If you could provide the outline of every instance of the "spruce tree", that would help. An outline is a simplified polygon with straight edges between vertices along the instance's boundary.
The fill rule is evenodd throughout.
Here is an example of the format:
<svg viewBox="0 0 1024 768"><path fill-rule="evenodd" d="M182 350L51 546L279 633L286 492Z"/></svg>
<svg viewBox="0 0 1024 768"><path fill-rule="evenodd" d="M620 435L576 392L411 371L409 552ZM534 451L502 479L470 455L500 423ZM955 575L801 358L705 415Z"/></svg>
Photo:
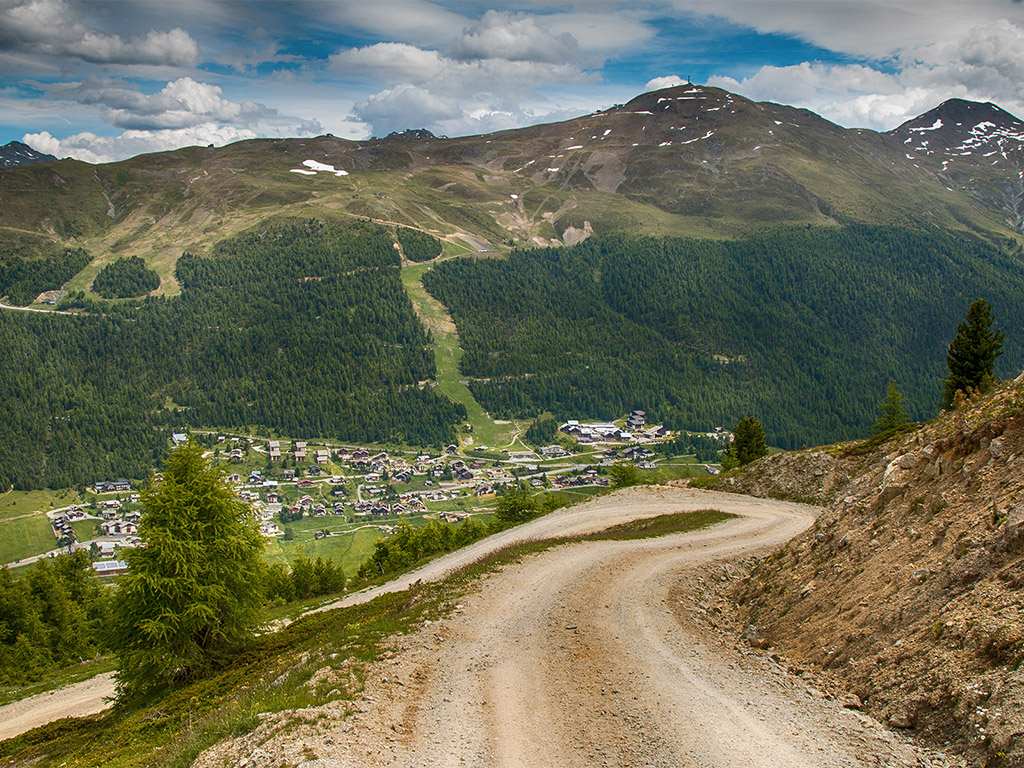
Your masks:
<svg viewBox="0 0 1024 768"><path fill-rule="evenodd" d="M749 416L740 420L734 430L734 439L723 461L723 467L729 469L748 464L768 454L765 435L762 424L758 419Z"/></svg>
<svg viewBox="0 0 1024 768"><path fill-rule="evenodd" d="M947 353L947 366L949 374L944 381L942 404L945 409L951 407L957 392L970 390L985 391L992 385L995 360L1001 353L1004 337L1001 330L992 330L991 306L981 297L970 305L965 321L958 324L956 336L950 344Z"/></svg>
<svg viewBox="0 0 1024 768"><path fill-rule="evenodd" d="M164 471L142 495L143 514L138 532L144 546L126 551L124 557L130 568L122 577L115 600L112 645L119 658L118 697L127 700L205 676L227 660L253 633L259 622L262 599L261 556L263 541L251 511L230 488L221 469L212 466L197 443L192 441L172 452L165 463Z"/></svg>
<svg viewBox="0 0 1024 768"><path fill-rule="evenodd" d="M886 397L878 407L879 416L872 430L872 434L878 435L895 430L909 421L903 407L903 396L896 387L894 382L890 381L887 390Z"/></svg>

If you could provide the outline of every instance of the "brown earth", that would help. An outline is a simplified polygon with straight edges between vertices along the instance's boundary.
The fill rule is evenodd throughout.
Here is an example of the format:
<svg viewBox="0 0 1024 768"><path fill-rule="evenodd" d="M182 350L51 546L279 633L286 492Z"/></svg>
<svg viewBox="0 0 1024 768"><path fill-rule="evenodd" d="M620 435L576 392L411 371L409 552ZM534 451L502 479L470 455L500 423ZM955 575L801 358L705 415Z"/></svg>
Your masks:
<svg viewBox="0 0 1024 768"><path fill-rule="evenodd" d="M1024 610L1024 376L989 396L978 397L936 420L874 448L842 446L768 457L737 478L725 479L722 486L757 495L808 500L825 506L815 526L754 567L752 574L728 592L740 605L737 628L756 646L776 648L798 666L818 671L860 698L866 711L892 726L964 753L972 765L1024 766Z"/></svg>
<svg viewBox="0 0 1024 768"><path fill-rule="evenodd" d="M729 562L777 548L812 524L816 510L805 505L680 489L635 489L574 508L561 526L598 530L626 518L713 507L740 517L697 532L633 541L594 541L563 545L531 555L485 576L450 616L403 637L369 670L362 699L265 716L255 732L213 747L195 761L196 768L300 765L312 768L351 766L773 766L950 766L943 756L918 750L907 739L811 687L766 654L738 644L693 622L694 590L707 567L731 573ZM545 528L558 524L546 518L534 522Z"/></svg>

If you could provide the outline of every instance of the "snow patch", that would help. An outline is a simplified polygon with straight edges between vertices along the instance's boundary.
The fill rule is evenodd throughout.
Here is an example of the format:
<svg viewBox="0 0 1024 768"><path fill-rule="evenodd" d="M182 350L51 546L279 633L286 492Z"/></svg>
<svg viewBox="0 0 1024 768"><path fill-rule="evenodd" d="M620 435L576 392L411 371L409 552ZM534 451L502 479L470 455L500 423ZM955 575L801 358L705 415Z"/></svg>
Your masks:
<svg viewBox="0 0 1024 768"><path fill-rule="evenodd" d="M632 113L634 114L651 115L653 115L653 112L649 111L636 111Z"/></svg>
<svg viewBox="0 0 1024 768"><path fill-rule="evenodd" d="M333 165L323 163L313 160L306 160L301 164L309 168L313 172L327 172L339 177L348 175L347 171L335 168Z"/></svg>
<svg viewBox="0 0 1024 768"><path fill-rule="evenodd" d="M942 120L937 118L935 122L931 127L911 128L908 130L915 132L930 131L937 130L943 126ZM960 125L959 123L956 125Z"/></svg>
<svg viewBox="0 0 1024 768"><path fill-rule="evenodd" d="M565 148L567 149L565 150L571 150L582 149L584 145L573 145Z"/></svg>
<svg viewBox="0 0 1024 768"><path fill-rule="evenodd" d="M606 129L603 134L603 136L605 136L609 135L612 131L612 129Z"/></svg>
<svg viewBox="0 0 1024 768"><path fill-rule="evenodd" d="M710 137L714 134L714 131L709 131L706 135L696 138L680 142L680 144L687 144L706 139Z"/></svg>
<svg viewBox="0 0 1024 768"><path fill-rule="evenodd" d="M290 169L290 172L310 176L317 175L316 171L309 170L305 169Z"/></svg>

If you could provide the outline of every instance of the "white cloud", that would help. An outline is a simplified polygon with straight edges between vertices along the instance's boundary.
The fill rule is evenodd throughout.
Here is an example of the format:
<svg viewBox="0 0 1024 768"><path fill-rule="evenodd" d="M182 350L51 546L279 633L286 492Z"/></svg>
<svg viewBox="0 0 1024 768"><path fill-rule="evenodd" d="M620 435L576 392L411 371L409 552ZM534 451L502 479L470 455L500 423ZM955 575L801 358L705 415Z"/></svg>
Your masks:
<svg viewBox="0 0 1024 768"><path fill-rule="evenodd" d="M557 64L575 61L579 58L579 47L575 38L568 32L554 34L539 26L535 17L521 14L512 14L488 9L477 24L466 29L449 50L450 57L461 60L500 59L511 61L524 61Z"/></svg>
<svg viewBox="0 0 1024 768"><path fill-rule="evenodd" d="M186 146L213 144L219 146L239 140L256 138L257 134L250 130L210 123L180 129L156 131L128 130L116 136L100 136L91 132L83 132L59 139L46 132L24 134L22 141L41 152L47 152L61 158L70 157L90 163L100 163L120 160L140 154L177 149Z"/></svg>
<svg viewBox="0 0 1024 768"><path fill-rule="evenodd" d="M915 58L933 49L935 42L958 38L963 30L1002 19L1024 20L1024 8L1013 0L811 0L671 0L676 8L697 14L722 17L736 24L762 32L792 36L829 50L874 59L886 59L898 56Z"/></svg>
<svg viewBox="0 0 1024 768"><path fill-rule="evenodd" d="M415 127L435 126L444 121L453 119L462 113L456 100L437 95L426 90L409 84L368 96L367 100L355 105L354 114L360 119L371 125L377 134L383 136L392 131Z"/></svg>
<svg viewBox="0 0 1024 768"><path fill-rule="evenodd" d="M48 86L47 93L55 103L61 101L101 108L104 121L124 131L117 136L101 136L91 132L83 132L61 139L46 131L26 134L25 142L35 147L47 146L53 155L72 157L89 162L104 162L123 159L139 153L168 150L188 145L222 144L242 139L260 136L311 136L324 132L317 119L304 119L282 114L278 110L249 101L238 103L224 98L220 87L185 77L169 82L160 91L150 94L141 92L122 81L91 79L78 83L67 83Z"/></svg>
<svg viewBox="0 0 1024 768"><path fill-rule="evenodd" d="M649 92L686 84L687 81L676 75L668 75L650 79L644 86L644 92Z"/></svg>
<svg viewBox="0 0 1024 768"><path fill-rule="evenodd" d="M0 50L52 57L64 57L97 64L162 65L185 67L193 66L199 61L199 49L197 43L184 29L177 27L167 31L149 30L146 34L127 38L91 29L75 19L76 6L61 0L3 0L0 4Z"/></svg>

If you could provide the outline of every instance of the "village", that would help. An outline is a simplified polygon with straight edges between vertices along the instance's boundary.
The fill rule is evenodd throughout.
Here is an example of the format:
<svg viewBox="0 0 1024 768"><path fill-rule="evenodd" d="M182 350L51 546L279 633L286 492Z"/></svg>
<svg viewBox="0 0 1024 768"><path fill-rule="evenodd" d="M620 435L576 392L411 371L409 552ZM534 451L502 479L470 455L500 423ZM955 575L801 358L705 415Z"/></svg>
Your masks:
<svg viewBox="0 0 1024 768"><path fill-rule="evenodd" d="M321 546L332 552L325 539L370 531L373 539L393 532L400 519L417 526L433 518L453 525L473 515L487 522L498 498L510 484L518 483L538 494L567 493L580 498L600 492L610 485L609 468L627 463L647 472L672 468L683 476L717 473L717 466L670 459L658 448L673 436L663 425L646 426L646 413L637 409L617 424L569 420L560 425L555 442L535 449L521 443L506 449L451 444L438 454L377 449L329 443L204 432L172 434L172 447L195 438L215 462L222 465L239 498L248 504L270 549L287 559L297 546ZM104 575L118 574L127 567L118 555L121 549L139 545L138 528L142 513L139 493L128 479L96 481L91 504L76 504L48 513L60 549L89 549L97 572ZM706 434L727 444L732 435L718 427Z"/></svg>

